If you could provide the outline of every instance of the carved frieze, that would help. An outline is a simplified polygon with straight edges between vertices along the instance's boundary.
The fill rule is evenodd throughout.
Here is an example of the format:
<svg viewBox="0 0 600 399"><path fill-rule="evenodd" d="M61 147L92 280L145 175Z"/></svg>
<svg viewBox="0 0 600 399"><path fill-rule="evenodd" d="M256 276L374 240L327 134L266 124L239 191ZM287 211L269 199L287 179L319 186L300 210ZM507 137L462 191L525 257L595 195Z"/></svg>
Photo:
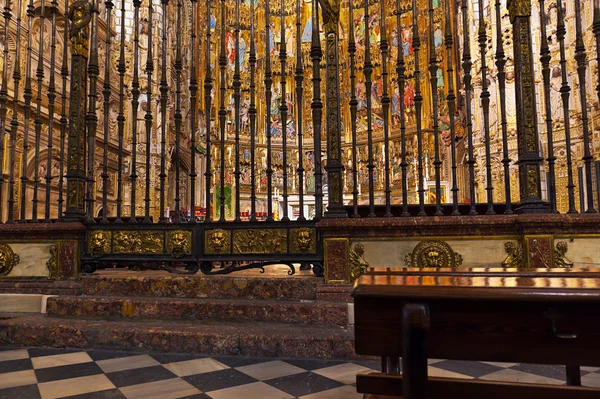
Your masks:
<svg viewBox="0 0 600 399"><path fill-rule="evenodd" d="M191 255L191 241L192 235L191 231L179 230L169 231L167 234L167 252L171 254L176 258L180 258L186 255Z"/></svg>
<svg viewBox="0 0 600 399"><path fill-rule="evenodd" d="M163 254L164 234L160 231L139 231L118 231L113 234L113 253L130 254Z"/></svg>
<svg viewBox="0 0 600 399"><path fill-rule="evenodd" d="M407 267L424 268L455 268L461 266L463 259L461 255L456 252L455 253L447 242L435 240L437 241L423 241L417 244L412 252L406 255L404 260Z"/></svg>
<svg viewBox="0 0 600 399"><path fill-rule="evenodd" d="M227 230L219 229L214 229L212 230L207 230L205 233L205 252L208 254L226 254L230 253L230 243L231 231Z"/></svg>
<svg viewBox="0 0 600 399"><path fill-rule="evenodd" d="M287 252L287 229L245 229L243 230L235 230L233 234L233 252L236 254L281 254Z"/></svg>
<svg viewBox="0 0 600 399"><path fill-rule="evenodd" d="M316 229L312 228L291 228L289 234L289 239L290 253L312 253L316 252Z"/></svg>

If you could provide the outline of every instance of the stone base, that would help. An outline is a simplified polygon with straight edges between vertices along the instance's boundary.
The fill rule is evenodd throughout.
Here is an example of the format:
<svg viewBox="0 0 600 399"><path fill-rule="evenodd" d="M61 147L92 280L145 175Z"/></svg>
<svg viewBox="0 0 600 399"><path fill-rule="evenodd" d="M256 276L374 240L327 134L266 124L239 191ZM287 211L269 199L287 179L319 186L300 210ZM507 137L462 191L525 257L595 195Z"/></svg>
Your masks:
<svg viewBox="0 0 600 399"><path fill-rule="evenodd" d="M167 320L214 321L257 322L339 326L346 327L348 323L348 306L344 303L331 303L320 301L290 301L256 300L244 299L236 300L186 299L162 298L129 298L74 296L51 297L48 302L48 315L58 317L76 316L76 317L117 320Z"/></svg>
<svg viewBox="0 0 600 399"><path fill-rule="evenodd" d="M65 319L61 318L51 318L40 315L6 315L0 315L0 345L14 345L28 347L39 347L43 346L88 349L94 348L99 349L205 354L214 355L232 355L262 357L341 359L355 359L353 332L350 328L263 323L243 323L191 322L171 321L167 323L158 321L146 322Z"/></svg>

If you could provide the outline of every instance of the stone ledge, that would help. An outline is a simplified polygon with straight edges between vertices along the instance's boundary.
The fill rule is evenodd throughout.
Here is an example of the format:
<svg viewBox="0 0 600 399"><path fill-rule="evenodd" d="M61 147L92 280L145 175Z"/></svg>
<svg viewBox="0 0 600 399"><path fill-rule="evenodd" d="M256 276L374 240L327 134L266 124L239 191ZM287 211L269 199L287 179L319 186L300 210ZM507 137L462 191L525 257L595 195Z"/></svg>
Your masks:
<svg viewBox="0 0 600 399"><path fill-rule="evenodd" d="M325 237L351 237L355 238L445 236L491 236L508 235L512 236L530 234L600 234L600 214L524 214L520 215L442 216L409 217L345 218L323 218L317 223L317 227L322 230Z"/></svg>
<svg viewBox="0 0 600 399"><path fill-rule="evenodd" d="M42 239L46 240L49 239L56 240L68 238L78 238L83 237L86 227L81 223L54 222L56 223L24 223L0 224L0 240L20 241L29 240Z"/></svg>

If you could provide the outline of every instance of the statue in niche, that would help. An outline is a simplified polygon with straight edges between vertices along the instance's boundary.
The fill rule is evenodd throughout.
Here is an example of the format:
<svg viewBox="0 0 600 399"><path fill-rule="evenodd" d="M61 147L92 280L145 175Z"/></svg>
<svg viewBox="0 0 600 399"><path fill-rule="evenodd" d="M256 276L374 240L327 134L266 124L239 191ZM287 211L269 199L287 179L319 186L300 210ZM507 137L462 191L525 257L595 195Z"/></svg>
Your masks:
<svg viewBox="0 0 600 399"><path fill-rule="evenodd" d="M498 117L497 96L497 92L496 79L486 79L490 96L489 109L489 121L490 133L491 137L496 136L498 129Z"/></svg>
<svg viewBox="0 0 600 399"><path fill-rule="evenodd" d="M142 21L141 26L139 37L139 65L142 71L147 72L148 52L149 45L148 36L148 24L146 21Z"/></svg>
<svg viewBox="0 0 600 399"><path fill-rule="evenodd" d="M412 26L411 24L408 28L403 24L402 23L401 33L401 37L403 52L403 56L408 56L414 53L414 50L412 46Z"/></svg>
<svg viewBox="0 0 600 399"><path fill-rule="evenodd" d="M361 77L356 85L356 94L358 103L357 108L358 112L366 108L366 87L362 77Z"/></svg>
<svg viewBox="0 0 600 399"><path fill-rule="evenodd" d="M285 32L286 50L286 55L289 57L293 57L295 52L294 51L295 40L294 36L294 32L292 27L291 24L286 24Z"/></svg>
<svg viewBox="0 0 600 399"><path fill-rule="evenodd" d="M552 68L550 80L550 92L551 112L551 116L553 121L564 120L564 109L563 105L560 91L562 84L561 67L557 65Z"/></svg>

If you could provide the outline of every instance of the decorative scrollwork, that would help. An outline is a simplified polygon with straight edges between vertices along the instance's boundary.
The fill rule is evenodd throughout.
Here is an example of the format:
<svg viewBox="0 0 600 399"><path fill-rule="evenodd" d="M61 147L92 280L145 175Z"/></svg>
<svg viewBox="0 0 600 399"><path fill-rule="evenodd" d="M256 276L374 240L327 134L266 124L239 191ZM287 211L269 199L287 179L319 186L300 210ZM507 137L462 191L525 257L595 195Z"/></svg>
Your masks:
<svg viewBox="0 0 600 399"><path fill-rule="evenodd" d="M49 272L49 278L57 280L61 278L60 271L58 265L58 245L52 245L49 250L50 254L50 259L45 263L48 268Z"/></svg>
<svg viewBox="0 0 600 399"><path fill-rule="evenodd" d="M416 245L413 251L405 256L405 263L407 267L426 268L456 268L461 265L463 259L461 255L453 251L451 247L446 242L440 241L422 241Z"/></svg>
<svg viewBox="0 0 600 399"><path fill-rule="evenodd" d="M522 243L518 242L506 242L504 245L507 256L502 263L502 266L506 268L525 268L525 259L523 247Z"/></svg>
<svg viewBox="0 0 600 399"><path fill-rule="evenodd" d="M287 229L247 229L241 230L234 230L233 241L233 252L236 254L279 254L287 252Z"/></svg>
<svg viewBox="0 0 600 399"><path fill-rule="evenodd" d="M208 254L226 254L230 253L230 236L231 232L227 230L219 229L214 229L212 230L207 230L205 234L205 252Z"/></svg>
<svg viewBox="0 0 600 399"><path fill-rule="evenodd" d="M19 255L15 254L9 245L5 244L0 244L0 276L7 276L20 261Z"/></svg>
<svg viewBox="0 0 600 399"><path fill-rule="evenodd" d="M364 246L361 244L355 244L353 248L349 251L350 267L350 280L353 281L365 273L369 266L368 262L364 261Z"/></svg>
<svg viewBox="0 0 600 399"><path fill-rule="evenodd" d="M95 230L90 233L88 243L88 251L91 256L95 258L99 258L110 252L110 232L102 230Z"/></svg>
<svg viewBox="0 0 600 399"><path fill-rule="evenodd" d="M312 253L316 252L316 230L312 228L291 228L290 231L290 253Z"/></svg>
<svg viewBox="0 0 600 399"><path fill-rule="evenodd" d="M164 236L162 231L119 231L114 233L113 242L113 249L114 253L147 254L163 254L163 244Z"/></svg>
<svg viewBox="0 0 600 399"><path fill-rule="evenodd" d="M556 245L554 252L554 267L563 268L573 268L574 263L566 257L566 253L568 249L568 244L564 241L559 241Z"/></svg>
<svg viewBox="0 0 600 399"><path fill-rule="evenodd" d="M180 258L186 255L191 254L191 232L183 230L177 230L168 232L167 237L167 252L171 253L174 258Z"/></svg>
<svg viewBox="0 0 600 399"><path fill-rule="evenodd" d="M261 262L245 263L238 261L224 262L220 263L222 267L213 271L213 266L212 262L204 261L200 266L200 271L206 275L217 275L228 274L242 270L255 269L260 269L260 273L264 273L265 271L264 267L274 265L286 265L291 269L287 272L290 276L295 274L295 267L292 263L283 261L271 261Z"/></svg>

